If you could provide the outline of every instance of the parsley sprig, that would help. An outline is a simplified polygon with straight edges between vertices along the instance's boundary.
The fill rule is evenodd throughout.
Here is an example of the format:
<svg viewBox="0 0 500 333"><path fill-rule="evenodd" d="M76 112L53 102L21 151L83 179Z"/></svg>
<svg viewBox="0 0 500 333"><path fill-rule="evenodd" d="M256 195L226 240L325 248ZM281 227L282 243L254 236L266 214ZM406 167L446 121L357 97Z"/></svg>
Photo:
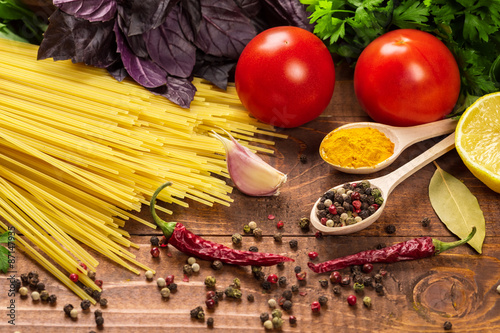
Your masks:
<svg viewBox="0 0 500 333"><path fill-rule="evenodd" d="M373 40L388 31L400 28L413 28L432 33L442 40L454 54L461 71L462 90L454 115L459 114L478 97L500 89L500 33L500 0L427 0L423 1L411 0L300 0L311 14L310 21L314 26L314 33L328 44L330 51L344 57L347 61L354 63L363 49Z"/></svg>
<svg viewBox="0 0 500 333"><path fill-rule="evenodd" d="M5 247L1 245L0 246L0 269L3 273L7 273L9 266L8 258L10 254L10 251ZM5 233L0 234L0 244L5 244L9 242L9 237L10 231L3 232Z"/></svg>

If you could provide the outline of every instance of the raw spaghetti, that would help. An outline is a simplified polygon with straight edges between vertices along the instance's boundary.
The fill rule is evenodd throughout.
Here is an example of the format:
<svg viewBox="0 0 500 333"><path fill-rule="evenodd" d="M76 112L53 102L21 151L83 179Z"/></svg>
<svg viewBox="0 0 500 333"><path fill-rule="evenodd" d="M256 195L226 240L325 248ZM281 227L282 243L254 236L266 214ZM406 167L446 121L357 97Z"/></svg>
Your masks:
<svg viewBox="0 0 500 333"><path fill-rule="evenodd" d="M198 78L193 81L198 91L190 109L183 109L164 98L153 94L129 81L117 82L104 70L64 61L36 60L37 46L0 39L0 216L26 239L18 238L17 245L81 297L95 301L67 278L69 273L77 273L83 285L100 290L79 265L83 263L91 270L95 270L99 262L81 244L98 252L133 272L139 274L138 268L150 269L136 260L134 255L126 248L138 246L129 240L129 234L122 228L126 220L133 219L153 228L153 224L136 216L142 205L147 204L155 189L166 181L173 181L173 186L158 199L188 207L187 198L207 205L231 203L231 188L222 178L228 176L224 158L224 150L219 141L207 134L211 129L223 134L223 128L255 151L269 152L273 150L249 145L250 141L272 145L273 141L255 138L253 134L264 134L283 138L274 129L251 118L241 104L232 85L225 92ZM6 229L7 225L0 222L0 229Z"/></svg>

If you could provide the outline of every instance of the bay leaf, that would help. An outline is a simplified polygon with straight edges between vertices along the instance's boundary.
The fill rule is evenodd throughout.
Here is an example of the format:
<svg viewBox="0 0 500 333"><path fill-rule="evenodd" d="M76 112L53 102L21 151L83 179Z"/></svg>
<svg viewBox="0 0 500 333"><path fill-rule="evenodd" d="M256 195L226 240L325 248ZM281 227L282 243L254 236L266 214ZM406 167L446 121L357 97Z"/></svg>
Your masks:
<svg viewBox="0 0 500 333"><path fill-rule="evenodd" d="M476 235L468 242L478 253L482 253L482 246L485 236L485 221L483 213L476 198L462 182L450 174L443 170L435 163L437 168L429 184L429 196L432 207L440 219L450 231L462 239L468 236L473 226L476 226Z"/></svg>

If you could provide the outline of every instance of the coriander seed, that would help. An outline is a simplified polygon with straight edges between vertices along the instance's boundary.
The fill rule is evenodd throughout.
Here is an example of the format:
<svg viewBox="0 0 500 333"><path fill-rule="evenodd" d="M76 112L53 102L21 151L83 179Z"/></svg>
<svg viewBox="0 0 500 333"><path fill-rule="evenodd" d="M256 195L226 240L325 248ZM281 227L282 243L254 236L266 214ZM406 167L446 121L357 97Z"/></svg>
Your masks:
<svg viewBox="0 0 500 333"><path fill-rule="evenodd" d="M150 270L149 270L145 272L145 275L146 279L150 280L153 279L154 275L152 271Z"/></svg>
<svg viewBox="0 0 500 333"><path fill-rule="evenodd" d="M38 301L40 300L40 296L39 292L35 291L34 290L31 294L31 297L33 301Z"/></svg>
<svg viewBox="0 0 500 333"><path fill-rule="evenodd" d="M74 308L70 311L70 316L72 319L76 319L78 316L78 310Z"/></svg>

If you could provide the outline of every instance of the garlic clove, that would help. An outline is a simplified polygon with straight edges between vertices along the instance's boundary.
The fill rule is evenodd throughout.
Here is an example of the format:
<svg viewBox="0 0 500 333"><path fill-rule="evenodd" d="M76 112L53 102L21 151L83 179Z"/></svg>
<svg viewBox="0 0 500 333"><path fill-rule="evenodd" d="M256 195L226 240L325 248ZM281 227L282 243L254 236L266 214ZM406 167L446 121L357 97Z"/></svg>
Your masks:
<svg viewBox="0 0 500 333"><path fill-rule="evenodd" d="M225 131L230 138L230 140L221 136L213 131L213 135L223 143L226 153L226 161L229 174L236 187L242 192L251 196L275 196L279 195L279 188L287 181L287 176L283 173L269 165L256 154L236 141L229 133Z"/></svg>

